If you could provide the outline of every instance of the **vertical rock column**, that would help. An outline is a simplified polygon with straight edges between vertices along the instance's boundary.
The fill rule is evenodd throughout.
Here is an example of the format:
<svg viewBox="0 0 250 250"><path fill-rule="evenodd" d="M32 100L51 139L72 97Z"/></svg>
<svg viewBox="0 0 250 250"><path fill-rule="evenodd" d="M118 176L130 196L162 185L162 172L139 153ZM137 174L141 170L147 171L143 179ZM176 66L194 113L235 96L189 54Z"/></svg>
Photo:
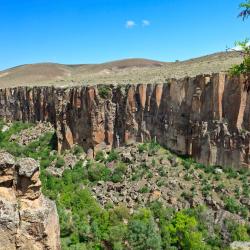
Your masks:
<svg viewBox="0 0 250 250"><path fill-rule="evenodd" d="M0 250L9 250L20 249L41 250L45 249L56 250L60 249L60 231L58 217L56 207L54 202L48 199L41 194L41 183L39 177L39 164L34 160L30 158L23 158L17 161L9 154L4 152L0 152L0 235Z"/></svg>

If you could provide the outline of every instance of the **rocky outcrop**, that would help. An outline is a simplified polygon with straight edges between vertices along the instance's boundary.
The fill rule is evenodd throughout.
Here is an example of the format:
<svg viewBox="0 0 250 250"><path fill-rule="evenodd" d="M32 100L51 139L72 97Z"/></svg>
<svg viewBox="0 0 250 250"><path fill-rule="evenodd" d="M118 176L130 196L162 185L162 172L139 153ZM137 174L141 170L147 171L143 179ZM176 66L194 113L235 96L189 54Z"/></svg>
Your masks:
<svg viewBox="0 0 250 250"><path fill-rule="evenodd" d="M250 120L250 95L246 88L246 80L243 76L232 78L223 73L210 75L202 75L191 78L187 77L179 80L171 79L163 83L156 84L80 86L64 88L42 87L22 87L0 90L0 116L7 121L15 120L30 121L47 121L53 123L57 131L58 143L58 150L69 148L76 143L93 152L106 147L115 147L135 141L144 141L154 139L178 154L189 155L193 157L198 161L205 164L237 166L249 166Z"/></svg>
<svg viewBox="0 0 250 250"><path fill-rule="evenodd" d="M41 195L41 183L39 179L39 166L37 162L30 158L25 158L15 161L14 157L9 154L4 152L0 152L0 250L12 250L16 249L31 250L48 249L55 250L60 249L60 232L57 212L55 203Z"/></svg>
<svg viewBox="0 0 250 250"><path fill-rule="evenodd" d="M37 123L36 126L33 126L29 128L25 129L21 131L17 134L13 134L10 138L10 141L13 141L19 144L20 145L27 145L34 141L38 140L41 136L43 136L48 133L53 133L54 131L54 129L50 123L45 123L45 122L43 123Z"/></svg>
<svg viewBox="0 0 250 250"><path fill-rule="evenodd" d="M230 249L235 250L249 250L250 248L250 242L242 242L236 241L230 244Z"/></svg>

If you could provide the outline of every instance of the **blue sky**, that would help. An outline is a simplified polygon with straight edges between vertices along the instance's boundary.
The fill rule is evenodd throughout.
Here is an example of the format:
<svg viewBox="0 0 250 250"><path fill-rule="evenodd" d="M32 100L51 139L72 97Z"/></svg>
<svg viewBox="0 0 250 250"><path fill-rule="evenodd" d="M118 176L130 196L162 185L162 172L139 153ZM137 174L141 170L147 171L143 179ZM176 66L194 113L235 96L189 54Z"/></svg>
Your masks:
<svg viewBox="0 0 250 250"><path fill-rule="evenodd" d="M238 4L244 0L137 0L0 0L0 70L21 64L41 62L54 62L71 64L86 63L96 63L126 58L147 58L165 61L182 60L224 50L229 46L233 46L234 41L250 37L249 31L250 19L244 22L236 16L239 11Z"/></svg>

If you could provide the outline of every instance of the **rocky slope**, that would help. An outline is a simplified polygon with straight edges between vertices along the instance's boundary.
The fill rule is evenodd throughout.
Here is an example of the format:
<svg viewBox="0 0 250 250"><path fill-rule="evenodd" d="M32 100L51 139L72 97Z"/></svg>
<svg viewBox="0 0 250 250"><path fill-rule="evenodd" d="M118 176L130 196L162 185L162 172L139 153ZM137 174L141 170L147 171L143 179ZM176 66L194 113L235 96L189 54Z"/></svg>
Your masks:
<svg viewBox="0 0 250 250"><path fill-rule="evenodd" d="M20 122L6 123L0 121L0 149L19 157L32 157L40 162L43 193L56 202L60 220L62 249L96 249L102 247L102 249L137 249L138 243L141 249L187 249L227 249L232 242L232 250L240 246L247 246L249 239L249 193L250 169L236 169L225 167L204 166L187 157L179 157L154 142L146 143L136 143L110 150L107 146L103 151L98 151L95 156L85 153L81 147L75 146L69 150L65 150L59 155L55 148L54 137L51 127L48 123L26 124ZM194 223L184 231L197 234L198 238L188 238L186 242L187 247L183 247L182 236L176 242L179 232L173 233L170 238L166 227L180 223L175 221L179 215ZM36 161L28 158L16 161L17 170L18 176L24 172L30 175L37 167ZM25 196L33 197L38 191L40 183L35 181L37 177L30 177L36 182L29 186ZM1 153L0 158L5 162L11 162L12 157L6 153ZM143 243L139 241L145 236L156 241ZM6 221L0 221L4 229L0 234L6 231ZM150 225L145 224L145 216L150 218ZM189 246L194 243L202 246L195 248ZM143 231L137 230L138 222ZM36 198L33 205L29 209L33 208L36 204ZM4 200L5 207L10 203ZM200 247L207 244L207 248ZM146 229L150 229L148 234Z"/></svg>
<svg viewBox="0 0 250 250"><path fill-rule="evenodd" d="M20 87L0 90L0 117L7 121L18 120L34 122L39 121L49 121L55 126L57 133L59 150L69 148L76 144L83 146L90 154L106 147L116 147L136 141L142 142L149 140L155 140L178 154L189 155L201 163L214 165L249 166L250 95L246 88L247 79L243 77L236 77L232 78L223 73L208 75L201 75L194 77L188 77L177 80L171 79L162 84L112 85L78 86L62 88L46 87Z"/></svg>
<svg viewBox="0 0 250 250"><path fill-rule="evenodd" d="M58 217L55 203L41 195L41 183L39 179L39 166L37 162L30 158L23 158L16 161L14 157L8 153L4 152L0 152L0 237L0 250L24 249L37 250L49 249L53 250L60 249L60 231Z"/></svg>
<svg viewBox="0 0 250 250"><path fill-rule="evenodd" d="M121 147L112 152L98 152L95 163L96 167L87 166L90 177L97 177L92 175L99 168L99 172L103 172L103 163L112 174L112 178L108 181L99 181L92 186L91 189L95 197L103 207L109 203L117 205L121 203L125 204L130 208L135 208L139 205L145 206L154 201L160 201L163 205L172 207L176 210L186 209L192 207L196 207L200 205L205 205L222 215L227 209L227 201L226 197L237 197L237 202L243 206L247 212L250 208L250 200L247 194L249 191L247 188L249 180L247 176L247 171L242 173L229 168L209 167L196 163L192 160L178 157L167 150L154 143L146 144L132 145L125 147ZM115 160L110 160L111 156L115 151L116 155ZM237 196L238 191L243 194Z"/></svg>

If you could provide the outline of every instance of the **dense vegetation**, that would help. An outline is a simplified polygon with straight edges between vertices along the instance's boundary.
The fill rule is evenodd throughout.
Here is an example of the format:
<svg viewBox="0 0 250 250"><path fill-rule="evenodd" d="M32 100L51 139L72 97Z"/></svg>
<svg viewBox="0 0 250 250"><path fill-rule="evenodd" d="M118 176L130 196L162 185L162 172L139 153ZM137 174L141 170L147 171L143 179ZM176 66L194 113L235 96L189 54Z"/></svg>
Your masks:
<svg viewBox="0 0 250 250"><path fill-rule="evenodd" d="M12 134L17 133L21 130L33 125L18 123L12 125L8 131L0 133L0 148L5 149L17 157L26 156L34 158L40 161L41 165L41 178L43 186L43 193L47 196L56 201L60 220L62 244L62 249L113 249L117 250L124 249L150 249L154 250L167 249L191 249L195 250L210 249L227 249L228 247L222 237L222 230L228 229L230 241L245 241L250 240L249 234L250 230L249 226L238 224L231 220L226 221L224 227L217 225L211 224L208 209L202 206L191 209L187 209L177 212L170 208L164 206L158 201L150 203L145 207L140 207L133 211L129 210L124 204L114 207L111 203L104 208L100 206L89 190L90 185L99 181L108 181L118 182L122 180L126 167L125 163L118 160L119 156L116 151L111 151L107 157L100 151L96 156L95 161L87 161L87 164L83 164L83 161L79 161L72 170L66 170L61 178L55 177L50 175L45 171L52 161L56 160L58 168L64 164L62 157L60 157L53 151L54 147L54 137L52 133L45 134L41 139L32 142L26 146L21 146L9 140ZM161 147L155 143L141 144L138 150L142 152L146 150L153 154ZM232 197L228 197L227 205L229 210L236 214L240 208ZM109 162L117 160L116 169L112 172L106 167ZM184 162L184 168L190 171L190 165L194 162L187 158ZM198 164L198 167L204 169L204 171L211 172L211 168ZM237 173L230 169L228 173L232 179ZM76 155L82 152L81 148L77 147L73 150ZM2 122L0 125L0 132L3 124Z"/></svg>

